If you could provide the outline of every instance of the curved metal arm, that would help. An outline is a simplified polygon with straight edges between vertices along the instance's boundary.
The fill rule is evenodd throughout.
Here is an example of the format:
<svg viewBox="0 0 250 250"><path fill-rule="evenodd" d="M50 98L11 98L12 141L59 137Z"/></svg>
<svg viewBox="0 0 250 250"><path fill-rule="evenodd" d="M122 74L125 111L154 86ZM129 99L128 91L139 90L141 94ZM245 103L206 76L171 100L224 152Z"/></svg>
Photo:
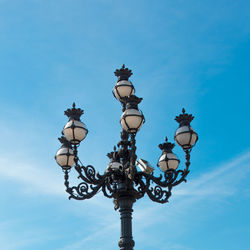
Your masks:
<svg viewBox="0 0 250 250"><path fill-rule="evenodd" d="M186 177L190 171L189 172L190 160L190 155L191 149L187 149L186 151L185 149L185 157L186 161L185 163L186 167L183 171L179 170L181 174L181 178L178 180L177 179L176 181L177 177L175 178L175 182L171 185L174 186L175 186L179 184L184 181L185 183L186 181Z"/></svg>
<svg viewBox="0 0 250 250"><path fill-rule="evenodd" d="M69 199L73 198L79 200L83 200L92 198L99 190L101 188L102 184L100 184L96 186L90 185L84 182L82 182L76 187L69 188L67 192L70 194Z"/></svg>
<svg viewBox="0 0 250 250"><path fill-rule="evenodd" d="M69 170L65 170L65 180L66 192L70 194L69 199L74 198L72 199L81 200L89 199L92 197L101 189L106 197L111 198L112 198L115 190L115 187L110 183L109 178L111 176L112 172L108 172L103 175L101 175L97 172L96 174L96 171L93 166L89 165L87 167L83 166L81 166L77 164L75 167L76 170L79 174L78 178L82 179L83 181L77 186L70 187L68 179L69 179L68 172L69 174Z"/></svg>
<svg viewBox="0 0 250 250"><path fill-rule="evenodd" d="M183 170L178 170L170 169L165 172L164 175L160 175L159 177L156 177L152 174L148 174L144 172L141 172L137 174L135 181L137 188L138 193L140 194L137 199L143 197L145 193L147 193L150 199L156 202L161 203L166 203L171 195L171 191L173 187L179 184L184 181L185 183L186 181L186 176L187 176L189 172L190 160L190 150L185 150L185 152L186 164L185 162L186 168Z"/></svg>
<svg viewBox="0 0 250 250"><path fill-rule="evenodd" d="M134 189L136 192L136 199L140 199L147 193L150 199L156 202L161 203L166 203L171 195L172 188L182 182L186 182L186 177L189 173L190 159L190 148L189 150L185 150L186 166L185 170L177 170L171 169L167 170L164 174L157 177L152 174L148 174L144 172L137 172L133 179L135 185ZM69 170L65 170L65 181L66 191L70 194L69 198L73 198L79 200L89 199L95 195L100 189L106 197L111 198L115 198L116 193L117 189L116 183L112 181L112 175L117 173L113 170L111 170L102 175L97 172L93 166L89 165L87 167L81 166L76 162L75 168L79 175L78 178L83 181L77 186L69 187L68 174Z"/></svg>
<svg viewBox="0 0 250 250"><path fill-rule="evenodd" d="M94 186L85 182L81 182L78 186L69 187L68 174L68 170L66 170L65 173L65 180L66 192L70 194L69 199L73 198L77 200L81 200L88 199L92 197L98 192L102 185L102 183L101 183L98 185Z"/></svg>
<svg viewBox="0 0 250 250"><path fill-rule="evenodd" d="M168 202L168 200L171 195L171 188L169 187L167 188L168 190L161 189L163 188L161 187L157 185L157 186L149 188L147 191L147 193L150 199L153 201L160 203L164 203Z"/></svg>
<svg viewBox="0 0 250 250"><path fill-rule="evenodd" d="M105 179L105 173L104 175L100 175L98 171L96 174L96 171L94 167L90 165L86 166L88 167L82 166L81 167L78 163L75 167L75 168L79 175L78 178L82 179L85 182L89 184L92 184L97 185L103 182L104 177Z"/></svg>

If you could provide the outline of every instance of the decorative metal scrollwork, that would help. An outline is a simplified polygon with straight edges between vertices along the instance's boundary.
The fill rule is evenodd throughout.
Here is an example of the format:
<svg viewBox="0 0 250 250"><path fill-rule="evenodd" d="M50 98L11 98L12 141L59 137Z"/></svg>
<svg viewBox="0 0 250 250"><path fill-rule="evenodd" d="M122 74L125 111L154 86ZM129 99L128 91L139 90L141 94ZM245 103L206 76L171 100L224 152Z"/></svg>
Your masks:
<svg viewBox="0 0 250 250"><path fill-rule="evenodd" d="M152 174L148 174L144 172L139 172L135 171L135 174L132 180L125 175L126 171L122 172L117 170L112 170L107 171L102 175L97 172L94 167L90 165L86 166L80 166L77 162L75 168L79 175L78 178L83 181L77 186L69 187L68 174L68 170L65 171L65 181L66 191L70 194L69 199L72 198L79 200L89 199L101 190L106 197L116 199L118 190L117 187L118 184L116 180L123 176L125 182L126 178L132 183L133 190L135 194L136 199L141 199L146 193L152 201L160 203L166 203L171 195L172 188L182 182L186 182L186 177L190 171L188 170L190 163L190 151L186 151L186 168L183 170L177 170L171 169L167 170L164 174L157 177Z"/></svg>

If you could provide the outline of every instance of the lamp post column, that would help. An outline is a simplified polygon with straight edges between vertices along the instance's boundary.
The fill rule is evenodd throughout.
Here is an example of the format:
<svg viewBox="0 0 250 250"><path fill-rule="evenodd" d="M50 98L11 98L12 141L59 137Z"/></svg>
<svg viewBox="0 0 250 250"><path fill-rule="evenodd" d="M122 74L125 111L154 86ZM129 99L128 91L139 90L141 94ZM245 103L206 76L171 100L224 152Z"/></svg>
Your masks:
<svg viewBox="0 0 250 250"><path fill-rule="evenodd" d="M119 209L121 222L121 236L118 244L120 248L120 250L133 250L135 243L133 239L132 232L132 214L133 210L132 208L134 201L134 197L129 195L125 196L122 196L118 198Z"/></svg>

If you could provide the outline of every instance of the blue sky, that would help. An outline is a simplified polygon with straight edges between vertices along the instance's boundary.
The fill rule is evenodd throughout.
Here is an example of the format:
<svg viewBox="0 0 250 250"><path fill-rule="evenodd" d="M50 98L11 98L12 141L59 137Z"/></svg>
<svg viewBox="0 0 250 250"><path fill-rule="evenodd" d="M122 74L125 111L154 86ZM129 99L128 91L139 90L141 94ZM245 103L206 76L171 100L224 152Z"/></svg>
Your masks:
<svg viewBox="0 0 250 250"><path fill-rule="evenodd" d="M214 0L210 1L164 1L58 0L45 1L39 0L0 0L0 132L1 136L0 155L0 249L5 250L96 250L117 249L120 228L119 213L113 210L113 202L100 194L88 201L69 201L64 190L62 173L54 160L54 155L60 146L57 138L67 120L63 113L74 102L86 111L82 118L90 132L80 148L80 159L85 164L92 164L102 173L109 162L106 155L119 140L121 107L113 97L111 92L116 80L113 71L124 63L135 73L131 78L138 96L144 98L140 106L146 118L146 122L137 136L138 156L147 160L154 166L161 153L157 146L167 135L171 141L178 124L173 120L183 107L196 117L192 125L199 135L199 141L191 156L191 172L186 183L176 187L168 204L162 205L154 203L147 198L139 200L134 207L133 232L137 250L221 250L250 249L249 235L250 183L250 137L247 131L249 126L250 34L249 1ZM184 164L183 152L177 147L175 151ZM72 172L70 182L77 183Z"/></svg>

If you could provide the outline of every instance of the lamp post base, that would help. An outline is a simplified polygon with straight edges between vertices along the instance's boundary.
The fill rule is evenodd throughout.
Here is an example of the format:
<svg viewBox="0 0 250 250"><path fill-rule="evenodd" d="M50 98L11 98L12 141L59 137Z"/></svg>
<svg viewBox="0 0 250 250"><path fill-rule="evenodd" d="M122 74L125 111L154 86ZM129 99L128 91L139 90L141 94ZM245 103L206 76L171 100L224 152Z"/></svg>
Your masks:
<svg viewBox="0 0 250 250"><path fill-rule="evenodd" d="M133 250L135 243L133 239L132 232L132 214L133 210L132 208L134 201L134 197L132 196L126 196L122 197L119 197L118 201L119 207L120 216L121 222L121 236L118 244L120 248L120 250Z"/></svg>

